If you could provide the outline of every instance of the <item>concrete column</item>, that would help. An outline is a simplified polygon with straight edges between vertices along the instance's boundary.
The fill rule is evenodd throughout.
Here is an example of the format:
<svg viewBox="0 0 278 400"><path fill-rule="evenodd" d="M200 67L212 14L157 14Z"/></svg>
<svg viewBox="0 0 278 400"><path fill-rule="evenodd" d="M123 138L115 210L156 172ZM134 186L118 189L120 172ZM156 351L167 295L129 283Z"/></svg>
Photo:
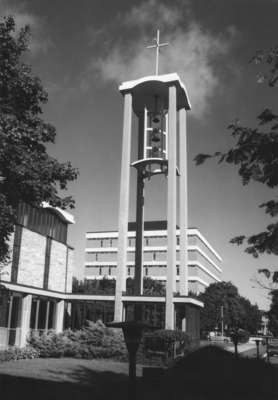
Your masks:
<svg viewBox="0 0 278 400"><path fill-rule="evenodd" d="M129 204L130 165L131 136L132 114L132 97L131 93L126 93L124 96L124 105L123 128L122 154L121 169L120 193L119 212L119 219L118 254L116 276L115 302L114 315L114 321L122 321L122 292L126 290L126 279L127 257L128 218Z"/></svg>
<svg viewBox="0 0 278 400"><path fill-rule="evenodd" d="M143 250L144 228L144 178L141 171L137 170L137 180L136 215L136 230L135 253L135 276L134 280L135 286L135 295L139 295L143 294ZM138 135L138 161L144 157L144 113L139 114Z"/></svg>
<svg viewBox="0 0 278 400"><path fill-rule="evenodd" d="M179 148L180 170L180 175L179 180L180 184L179 189L180 187L179 193L180 199L179 203L180 213L179 211L180 218L179 222L180 228L180 295L184 296L188 296L188 240L187 236L188 222L188 199L187 176L187 152L186 117L186 111L183 107L179 112Z"/></svg>
<svg viewBox="0 0 278 400"><path fill-rule="evenodd" d="M176 87L172 85L169 89L169 116L168 139L168 174L167 197L167 258L166 305L165 325L165 329L174 329L174 312L173 293L176 289L176 199L176 168L177 164L176 155Z"/></svg>
<svg viewBox="0 0 278 400"><path fill-rule="evenodd" d="M55 304L54 323L54 328L56 333L59 333L63 331L64 325L64 309L65 303L64 305L64 300L60 300Z"/></svg>
<svg viewBox="0 0 278 400"><path fill-rule="evenodd" d="M24 347L26 346L27 340L30 330L31 306L32 308L32 295L28 294L30 295L26 295L22 298L21 305L21 322L20 326L21 330L20 338L18 343L19 347Z"/></svg>

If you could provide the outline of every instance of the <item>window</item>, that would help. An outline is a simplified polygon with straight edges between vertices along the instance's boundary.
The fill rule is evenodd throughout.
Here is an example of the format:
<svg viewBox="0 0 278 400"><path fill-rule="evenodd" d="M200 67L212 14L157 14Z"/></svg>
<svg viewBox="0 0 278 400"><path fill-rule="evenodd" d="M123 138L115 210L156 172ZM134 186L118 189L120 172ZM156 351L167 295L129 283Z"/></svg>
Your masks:
<svg viewBox="0 0 278 400"><path fill-rule="evenodd" d="M146 246L150 245L149 244L149 240L150 239L146 238Z"/></svg>
<svg viewBox="0 0 278 400"><path fill-rule="evenodd" d="M99 275L102 275L102 267L99 267Z"/></svg>
<svg viewBox="0 0 278 400"><path fill-rule="evenodd" d="M154 251L153 256L153 260L156 260L156 253Z"/></svg>
<svg viewBox="0 0 278 400"><path fill-rule="evenodd" d="M109 267L108 270L108 275L111 275L111 267Z"/></svg>
<svg viewBox="0 0 278 400"><path fill-rule="evenodd" d="M177 237L177 245L180 245L180 237Z"/></svg>
<svg viewBox="0 0 278 400"><path fill-rule="evenodd" d="M132 268L128 267L128 275L129 277L131 273L131 269Z"/></svg>
<svg viewBox="0 0 278 400"><path fill-rule="evenodd" d="M113 247L113 239L110 239L110 247Z"/></svg>
<svg viewBox="0 0 278 400"><path fill-rule="evenodd" d="M146 266L145 271L145 276L148 276L148 268Z"/></svg>
<svg viewBox="0 0 278 400"><path fill-rule="evenodd" d="M95 260L98 261L98 254L96 252L95 256Z"/></svg>
<svg viewBox="0 0 278 400"><path fill-rule="evenodd" d="M100 247L103 247L103 240L100 240Z"/></svg>
<svg viewBox="0 0 278 400"><path fill-rule="evenodd" d="M176 271L177 275L180 275L180 268L178 267L177 266Z"/></svg>

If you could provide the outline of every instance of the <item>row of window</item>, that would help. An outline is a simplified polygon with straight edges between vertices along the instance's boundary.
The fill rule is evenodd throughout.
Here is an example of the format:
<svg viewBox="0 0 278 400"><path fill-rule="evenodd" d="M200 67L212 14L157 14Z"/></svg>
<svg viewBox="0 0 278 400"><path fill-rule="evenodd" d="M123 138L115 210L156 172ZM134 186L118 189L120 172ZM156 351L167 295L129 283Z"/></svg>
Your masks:
<svg viewBox="0 0 278 400"><path fill-rule="evenodd" d="M154 261L158 260L161 261L165 261L165 253L161 252L150 252L152 253L147 253L151 256L152 260L148 256L148 261ZM93 261L110 261L105 258L107 258L107 254L103 253L92 253L93 257ZM135 253L132 253L132 257L134 260ZM111 262L114 258L113 254L112 256L109 257L110 258L112 257ZM162 254L162 258L160 257ZM110 252L109 255L111 254ZM146 257L146 254L145 255Z"/></svg>
<svg viewBox="0 0 278 400"><path fill-rule="evenodd" d="M98 242L93 245L93 247L106 247L104 248L111 247L117 247L117 240L119 239L114 238L116 239L109 238L111 239L94 239L94 242ZM144 245L147 246L163 246L167 244L166 241L167 243L166 237L162 238L158 237L160 238L145 238L144 241ZM131 247L135 246L135 238L132 238L128 239L128 246ZM180 243L180 239L181 238L177 237L177 245L181 244Z"/></svg>
<svg viewBox="0 0 278 400"><path fill-rule="evenodd" d="M145 276L148 276L149 268L147 265L145 268L144 266ZM105 273L107 274L104 274L109 276L112 275L112 267L108 267L108 273L109 274ZM106 268L104 267L99 267L99 275L103 275L103 268ZM134 267L128 267L128 271L127 273L129 277L131 274L131 269L134 269ZM176 270L176 274L179 275L180 273L180 267L177 267Z"/></svg>

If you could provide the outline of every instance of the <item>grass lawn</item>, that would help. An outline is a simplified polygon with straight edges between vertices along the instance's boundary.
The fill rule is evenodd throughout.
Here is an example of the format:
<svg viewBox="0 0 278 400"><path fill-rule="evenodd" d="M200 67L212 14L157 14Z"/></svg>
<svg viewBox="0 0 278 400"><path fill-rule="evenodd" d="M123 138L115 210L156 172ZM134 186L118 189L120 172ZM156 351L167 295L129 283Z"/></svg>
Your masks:
<svg viewBox="0 0 278 400"><path fill-rule="evenodd" d="M86 360L70 358L60 358L56 359L52 358L46 359L42 359L24 360L12 361L0 363L0 375L21 376L19 377L34 378L53 381L77 383L88 385L94 385L95 383L93 378L98 373L105 378L106 376L110 378L115 375L115 379L126 381L128 373L128 365L127 363L110 360L96 359L98 360ZM142 366L137 366L137 376L142 376Z"/></svg>
<svg viewBox="0 0 278 400"><path fill-rule="evenodd" d="M278 400L278 370L275 365L268 365L260 360L243 358L235 359L233 354L218 347L209 346L201 348L178 362L174 367L166 371L162 377L147 382L142 380L142 366L138 366L137 372L138 390L137 400L256 400ZM1 399L7 399L50 400L54 399L79 400L91 399L96 400L127 400L128 364L109 360L82 360L67 358L60 359L39 359L4 362L0 364L0 389Z"/></svg>
<svg viewBox="0 0 278 400"><path fill-rule="evenodd" d="M103 399L127 399L128 364L109 360L83 360L67 358L55 359L50 359L42 359L24 360L4 362L0 364L0 389L1 399L15 399L22 398L30 400L51 400L58 399L77 400L91 399L96 400ZM138 368L138 375L142 374L142 369Z"/></svg>

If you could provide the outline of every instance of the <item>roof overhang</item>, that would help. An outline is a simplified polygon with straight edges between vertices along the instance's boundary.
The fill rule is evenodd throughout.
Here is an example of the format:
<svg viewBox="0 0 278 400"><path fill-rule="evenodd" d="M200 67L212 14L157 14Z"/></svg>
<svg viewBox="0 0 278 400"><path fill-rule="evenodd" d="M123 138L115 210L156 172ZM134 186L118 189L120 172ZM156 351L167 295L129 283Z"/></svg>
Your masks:
<svg viewBox="0 0 278 400"><path fill-rule="evenodd" d="M177 90L177 109L185 108L186 110L190 110L191 108L186 88L177 73L171 73L171 74L148 76L146 76L136 80L124 82L119 86L119 90L122 94L131 93L133 97L133 111L137 114L143 111L145 106L149 110L154 110L155 106L155 95L159 99L159 103L164 109L168 109L169 106L168 101L169 96L168 94L170 86L175 86Z"/></svg>
<svg viewBox="0 0 278 400"><path fill-rule="evenodd" d="M58 207L54 207L50 205L46 202L42 202L42 206L43 208L51 210L51 212L55 213L59 218L68 224L75 224L74 216L68 212Z"/></svg>

